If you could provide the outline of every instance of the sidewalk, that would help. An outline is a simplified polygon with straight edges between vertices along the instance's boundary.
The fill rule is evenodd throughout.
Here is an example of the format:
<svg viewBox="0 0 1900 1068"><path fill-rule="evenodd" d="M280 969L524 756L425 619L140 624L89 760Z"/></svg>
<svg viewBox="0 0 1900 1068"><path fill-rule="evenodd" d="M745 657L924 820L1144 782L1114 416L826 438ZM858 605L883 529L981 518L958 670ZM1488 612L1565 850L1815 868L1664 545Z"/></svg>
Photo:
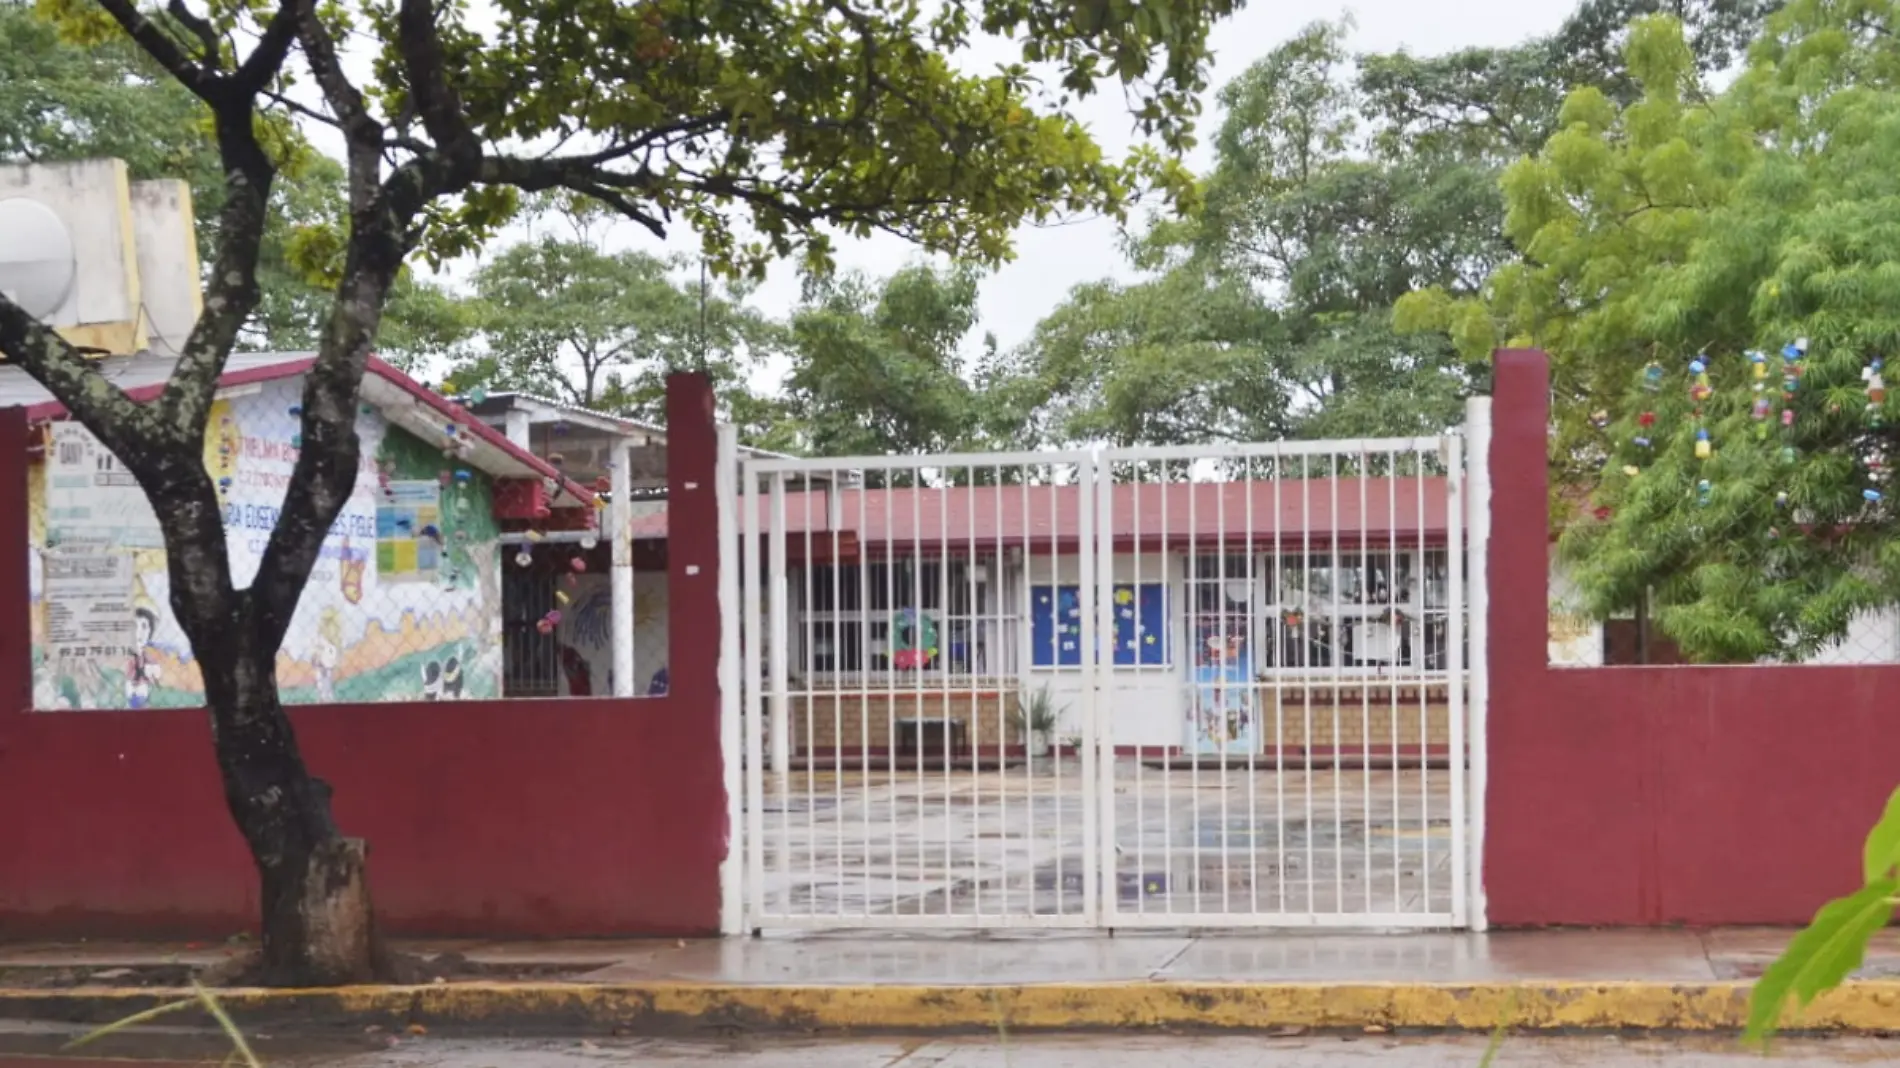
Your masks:
<svg viewBox="0 0 1900 1068"><path fill-rule="evenodd" d="M1748 984L1781 949L1790 932L1745 930L1695 932L1670 930L1385 935L1272 933L1205 935L1071 933L819 934L699 942L409 943L400 947L419 955L458 954L475 978L418 986L325 991L226 991L223 1000L248 1017L393 1028L455 1026L547 1032L671 1033L1057 1031L1135 1028L1236 1029L1441 1029L1487 1031L1505 1022L1516 1028L1728 1030L1745 1020ZM164 997L153 984L182 985L185 966L210 965L236 951L224 946L82 944L0 946L0 1018L110 1021ZM1805 1030L1900 1031L1900 937L1890 931L1877 940L1857 981L1820 1001L1797 1022Z"/></svg>

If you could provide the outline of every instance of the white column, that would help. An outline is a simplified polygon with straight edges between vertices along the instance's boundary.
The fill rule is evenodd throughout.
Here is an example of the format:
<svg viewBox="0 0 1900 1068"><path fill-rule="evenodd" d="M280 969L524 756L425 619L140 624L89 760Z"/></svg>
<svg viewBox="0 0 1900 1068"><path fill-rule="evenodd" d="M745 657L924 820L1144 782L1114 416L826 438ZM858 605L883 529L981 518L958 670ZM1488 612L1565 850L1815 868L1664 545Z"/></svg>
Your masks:
<svg viewBox="0 0 1900 1068"><path fill-rule="evenodd" d="M1488 461L1492 435L1492 399L1478 396L1467 400L1466 444L1467 566L1467 634L1469 647L1467 700L1469 729L1467 734L1469 819L1468 862L1469 926L1475 932L1488 930L1487 900L1484 885L1484 858L1488 772L1488 569L1492 487Z"/></svg>
<svg viewBox="0 0 1900 1068"><path fill-rule="evenodd" d="M625 439L618 439L614 445L611 484L612 499L608 511L612 558L610 573L613 693L617 697L631 697L636 691L633 624L634 608L630 529L631 447Z"/></svg>
<svg viewBox="0 0 1900 1068"><path fill-rule="evenodd" d="M745 865L742 736L740 547L736 495L738 491L736 427L725 423L718 427L716 481L719 547L718 558L719 570L720 649L718 675L720 694L720 728L723 780L726 795L728 839L720 867L722 933L729 935L743 934L745 917L742 878Z"/></svg>
<svg viewBox="0 0 1900 1068"><path fill-rule="evenodd" d="M773 773L779 778L780 797L789 796L789 766L791 751L791 733L789 700L790 614L793 608L790 597L789 568L787 548L785 477L781 474L774 474L770 491L770 520L766 535L769 549L767 571L769 593L766 608L769 623L768 660L770 707L770 741Z"/></svg>

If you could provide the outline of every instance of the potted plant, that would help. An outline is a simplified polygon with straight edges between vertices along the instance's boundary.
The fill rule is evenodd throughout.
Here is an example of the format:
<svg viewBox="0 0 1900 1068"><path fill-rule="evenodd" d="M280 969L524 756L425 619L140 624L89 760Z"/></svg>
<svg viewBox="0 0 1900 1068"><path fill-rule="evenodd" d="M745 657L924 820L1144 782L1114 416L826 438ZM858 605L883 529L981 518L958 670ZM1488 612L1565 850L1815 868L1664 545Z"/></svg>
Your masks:
<svg viewBox="0 0 1900 1068"><path fill-rule="evenodd" d="M1047 756L1052 735L1057 725L1058 712L1047 688L1042 687L1026 698L1019 693L1015 699L1015 706L1009 717L1011 730L1032 756Z"/></svg>

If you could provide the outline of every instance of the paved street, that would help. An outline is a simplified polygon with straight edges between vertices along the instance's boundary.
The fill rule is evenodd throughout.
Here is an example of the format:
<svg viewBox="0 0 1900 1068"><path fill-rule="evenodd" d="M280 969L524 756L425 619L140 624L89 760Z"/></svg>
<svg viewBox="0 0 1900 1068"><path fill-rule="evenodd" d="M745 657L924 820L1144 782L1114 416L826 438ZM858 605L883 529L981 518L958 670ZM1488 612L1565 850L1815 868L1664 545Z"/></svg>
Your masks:
<svg viewBox="0 0 1900 1068"><path fill-rule="evenodd" d="M932 1041L868 1040L849 1042L694 1043L642 1041L468 1043L419 1041L374 1054L321 1060L322 1065L344 1068L597 1068L608 1065L677 1065L718 1064L725 1068L1149 1068L1169 1062L1200 1068L1349 1068L1371 1064L1408 1068L1479 1068L1487 1045L1483 1038L1357 1036L1237 1037L1164 1037L1116 1035L1084 1037L990 1037ZM1626 1068L1667 1065L1671 1068L1728 1068L1761 1063L1761 1057L1729 1040L1689 1039L1661 1040L1584 1037L1507 1039L1492 1063L1500 1068ZM1778 1046L1772 1063L1789 1068L1889 1063L1900 1056L1900 1042L1843 1039L1791 1042Z"/></svg>
<svg viewBox="0 0 1900 1068"><path fill-rule="evenodd" d="M1113 894L1120 912L1135 914L1349 913L1414 916L1451 910L1450 772L1445 770L1319 770L1227 767L1155 769L1124 758L1115 770ZM782 780L767 776L769 801L761 815L768 904L774 915L852 917L898 914L1080 916L1084 903L1084 822L1091 802L1076 761L1034 771L791 772Z"/></svg>

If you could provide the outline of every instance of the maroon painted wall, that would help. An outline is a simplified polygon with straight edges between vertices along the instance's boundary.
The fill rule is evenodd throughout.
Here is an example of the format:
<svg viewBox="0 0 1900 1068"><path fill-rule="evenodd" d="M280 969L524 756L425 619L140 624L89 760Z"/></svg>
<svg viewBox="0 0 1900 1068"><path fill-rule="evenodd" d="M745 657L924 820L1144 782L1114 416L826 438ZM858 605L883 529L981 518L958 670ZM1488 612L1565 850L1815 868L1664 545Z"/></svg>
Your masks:
<svg viewBox="0 0 1900 1068"><path fill-rule="evenodd" d="M1547 365L1541 352L1499 352L1493 401L1489 757L1484 879L1492 924L1507 925L1804 924L1823 900L1859 886L1860 842L1900 777L1900 666L1550 668L1547 650Z"/></svg>
<svg viewBox="0 0 1900 1068"><path fill-rule="evenodd" d="M335 790L336 816L346 833L369 840L371 882L382 924L396 934L525 937L706 934L719 928L718 866L726 848L716 672L719 627L712 393L704 377L681 375L668 380L669 490L676 545L669 559L670 694L665 698L383 704L300 708L292 714L307 761ZM0 876L0 937L222 936L254 927L257 888L250 860L225 811L205 714L199 710L30 713L26 525L0 524ZM25 516L27 431L22 410L0 411L0 514Z"/></svg>

